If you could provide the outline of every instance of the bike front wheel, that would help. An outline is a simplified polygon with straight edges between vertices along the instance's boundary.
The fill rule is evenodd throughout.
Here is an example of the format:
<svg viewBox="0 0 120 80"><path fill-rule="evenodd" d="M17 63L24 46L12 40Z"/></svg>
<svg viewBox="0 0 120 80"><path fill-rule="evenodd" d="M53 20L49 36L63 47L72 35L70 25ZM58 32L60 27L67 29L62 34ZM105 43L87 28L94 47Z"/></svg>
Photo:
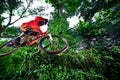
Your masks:
<svg viewBox="0 0 120 80"><path fill-rule="evenodd" d="M58 54L62 52L63 52L68 49L69 45L66 39L60 36L54 35L52 35L53 40L51 41L49 36L47 36L43 37L39 42L38 40L38 45L40 49L41 50L45 53L50 54Z"/></svg>

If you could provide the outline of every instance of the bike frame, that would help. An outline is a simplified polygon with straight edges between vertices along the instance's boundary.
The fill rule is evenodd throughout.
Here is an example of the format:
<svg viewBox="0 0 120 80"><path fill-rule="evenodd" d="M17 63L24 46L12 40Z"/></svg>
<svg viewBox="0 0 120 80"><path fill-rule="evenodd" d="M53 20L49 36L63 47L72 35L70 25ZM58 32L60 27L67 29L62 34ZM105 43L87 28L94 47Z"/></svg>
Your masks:
<svg viewBox="0 0 120 80"><path fill-rule="evenodd" d="M49 33L49 27L48 27L47 31L45 33L35 36L31 36L27 35L28 37L29 38L25 38L26 34L24 33L23 33L18 37L22 37L20 38L25 42L27 42L26 46L30 46L34 44L39 40L44 37L48 35L50 39L51 44L53 41L52 35ZM50 23L46 24L48 26L50 25L48 24ZM31 42L30 39L33 39Z"/></svg>
<svg viewBox="0 0 120 80"><path fill-rule="evenodd" d="M30 36L23 33L19 36L23 42L26 42L26 45L24 46L30 46L34 44L40 39L43 37L44 37L49 33L47 32L36 36ZM28 36L27 38L25 37Z"/></svg>

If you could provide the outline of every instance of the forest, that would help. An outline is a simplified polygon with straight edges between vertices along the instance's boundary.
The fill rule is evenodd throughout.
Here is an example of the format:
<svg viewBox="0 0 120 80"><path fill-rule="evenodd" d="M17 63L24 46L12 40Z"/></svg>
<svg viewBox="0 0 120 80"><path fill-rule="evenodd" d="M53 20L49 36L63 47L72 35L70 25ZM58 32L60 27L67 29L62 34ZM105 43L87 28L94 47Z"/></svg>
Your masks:
<svg viewBox="0 0 120 80"><path fill-rule="evenodd" d="M22 47L12 54L2 57L0 57L0 80L119 80L120 69L120 13L120 0L43 0L47 4L51 4L52 7L54 7L54 12L49 13L52 15L52 19L49 20L49 32L54 35L58 35L64 37L67 41L69 43L69 47L66 51L61 53L57 55L56 54L52 55L46 54L40 50L38 50L38 46L28 46ZM0 0L0 46L10 39L11 38L13 39L21 34L20 26L14 26L15 23L20 21L23 18L36 15L36 16L39 15L43 16L45 14L40 13L46 9L42 6L35 8L30 8L34 2L34 1L38 1L37 5L41 5L41 0ZM71 18L73 16L78 16L79 22L74 27L70 28L69 25L70 24L67 20L67 18ZM9 50L7 49L3 49L5 50L0 49L0 54L5 53L3 52ZM14 16L18 16L16 20L13 20ZM7 17L2 14L7 14L8 16ZM74 24L75 21L70 22ZM23 5L26 3L26 6ZM8 22L5 21L7 20Z"/></svg>

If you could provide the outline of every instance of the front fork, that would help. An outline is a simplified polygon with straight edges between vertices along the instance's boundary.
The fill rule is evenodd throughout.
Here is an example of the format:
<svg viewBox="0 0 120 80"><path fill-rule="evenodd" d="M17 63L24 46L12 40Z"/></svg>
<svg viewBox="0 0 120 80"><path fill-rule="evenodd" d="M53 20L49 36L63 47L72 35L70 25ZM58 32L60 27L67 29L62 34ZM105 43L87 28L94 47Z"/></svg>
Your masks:
<svg viewBox="0 0 120 80"><path fill-rule="evenodd" d="M51 34L48 34L48 35L50 39L51 44L53 44L53 38Z"/></svg>

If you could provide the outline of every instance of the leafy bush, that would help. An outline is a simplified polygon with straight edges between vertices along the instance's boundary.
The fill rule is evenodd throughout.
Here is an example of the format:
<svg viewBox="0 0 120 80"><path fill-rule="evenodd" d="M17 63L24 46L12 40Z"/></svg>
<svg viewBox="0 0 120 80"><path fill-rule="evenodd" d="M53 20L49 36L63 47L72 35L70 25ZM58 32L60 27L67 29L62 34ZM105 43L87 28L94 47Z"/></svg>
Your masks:
<svg viewBox="0 0 120 80"><path fill-rule="evenodd" d="M21 32L19 28L17 27L10 27L8 28L2 32L2 36L19 36L17 35L21 34Z"/></svg>
<svg viewBox="0 0 120 80"><path fill-rule="evenodd" d="M5 66L0 68L2 71L0 73L0 77L2 80L7 79L25 79L36 79L45 80L49 79L54 80L54 79L61 80L77 80L75 79L83 80L87 79L91 80L100 79L104 79L104 77L100 74L97 73L94 68L91 64L92 64L89 60L88 58L90 58L92 62L94 57L94 56L91 55L91 59L86 53L77 54L72 56L71 53L64 55L49 55L41 53L32 53L34 52L38 49L36 47L36 49L24 47L25 48L21 49L15 53L13 54L0 59L0 62L2 62L2 64L0 64L0 66ZM84 56L84 58L81 58L81 56Z"/></svg>

